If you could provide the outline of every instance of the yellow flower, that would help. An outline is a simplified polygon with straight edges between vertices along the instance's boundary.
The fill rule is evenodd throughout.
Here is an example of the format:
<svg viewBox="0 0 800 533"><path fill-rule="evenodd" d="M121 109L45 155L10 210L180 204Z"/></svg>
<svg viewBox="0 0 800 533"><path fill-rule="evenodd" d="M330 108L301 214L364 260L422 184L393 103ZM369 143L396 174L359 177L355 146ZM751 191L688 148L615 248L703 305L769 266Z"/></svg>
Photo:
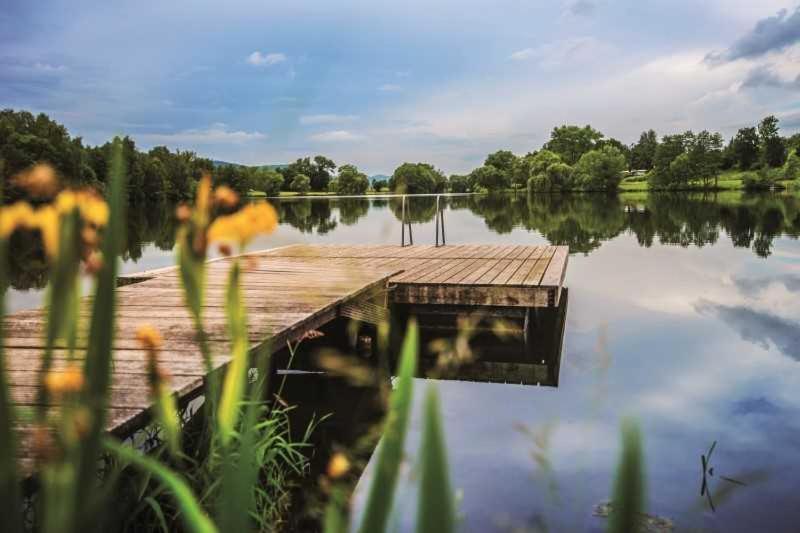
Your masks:
<svg viewBox="0 0 800 533"><path fill-rule="evenodd" d="M350 462L344 454L340 453L335 453L330 460L327 467L327 474L332 479L338 479L347 473L350 468Z"/></svg>
<svg viewBox="0 0 800 533"><path fill-rule="evenodd" d="M276 211L269 203L261 202L247 205L239 211L230 215L219 217L211 224L208 233L209 241L230 241L237 242L241 245L246 245L255 235L270 233L276 228L278 219Z"/></svg>
<svg viewBox="0 0 800 533"><path fill-rule="evenodd" d="M225 185L221 185L214 190L214 200L216 204L229 209L234 208L239 202L239 195L229 187Z"/></svg>
<svg viewBox="0 0 800 533"><path fill-rule="evenodd" d="M7 238L18 228L30 228L34 226L34 212L31 206L27 202L19 201L11 205L0 209L0 237Z"/></svg>
<svg viewBox="0 0 800 533"><path fill-rule="evenodd" d="M97 227L106 226L109 216L109 208L105 201L93 191L89 190L77 191L76 197L80 213L83 220Z"/></svg>
<svg viewBox="0 0 800 533"><path fill-rule="evenodd" d="M64 215L69 213L77 208L82 219L86 222L98 227L103 226L107 223L109 215L108 207L104 200L94 191L89 189L82 190L66 190L59 193L54 202L55 208L59 214Z"/></svg>
<svg viewBox="0 0 800 533"><path fill-rule="evenodd" d="M143 348L148 351L151 356L161 348L163 340L159 331L152 326L146 324L139 327L136 333L136 338Z"/></svg>
<svg viewBox="0 0 800 533"><path fill-rule="evenodd" d="M49 205L37 209L33 215L33 221L32 226L40 230L43 246L49 258L54 258L58 255L59 247L59 234L60 230L59 215L53 206Z"/></svg>
<svg viewBox="0 0 800 533"><path fill-rule="evenodd" d="M61 395L80 392L84 385L84 377L80 368L75 365L71 365L62 370L52 371L47 374L44 379L44 385L51 394L56 395Z"/></svg>
<svg viewBox="0 0 800 533"><path fill-rule="evenodd" d="M28 194L38 197L50 197L57 192L60 184L55 171L52 166L42 163L37 163L27 170L22 172L14 177L13 181L15 185L25 190Z"/></svg>

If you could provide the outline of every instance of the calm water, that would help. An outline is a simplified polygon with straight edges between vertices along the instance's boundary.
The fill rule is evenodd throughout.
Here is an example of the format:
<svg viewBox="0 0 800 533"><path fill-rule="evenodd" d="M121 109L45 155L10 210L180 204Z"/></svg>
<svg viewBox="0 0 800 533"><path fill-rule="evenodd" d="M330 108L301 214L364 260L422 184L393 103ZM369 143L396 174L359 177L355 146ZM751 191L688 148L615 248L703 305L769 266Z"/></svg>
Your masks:
<svg viewBox="0 0 800 533"><path fill-rule="evenodd" d="M463 531L513 530L601 531L606 521L593 515L594 506L609 500L618 450L620 419L635 415L643 429L647 471L649 512L673 520L678 530L737 531L797 531L800 515L797 491L800 465L800 197L723 195L717 196L604 197L598 196L450 197L445 214L447 243L568 244L572 250L566 282L570 293L558 387L449 381L439 381L454 486L460 491ZM281 230L253 244L252 249L301 242L358 243L400 243L399 202L382 199L323 199L281 201ZM152 208L134 214L125 272L170 265L173 230L163 209ZM41 252L26 242L15 245L13 310L39 305L43 278ZM414 198L411 203L415 244L434 243L434 199ZM715 494L716 513L699 496L702 473L699 456L716 440L710 485ZM407 530L413 526L414 491L409 486L401 494L397 523ZM420 438L420 421L415 416L409 436L410 465ZM416 380L417 399L421 399L427 380ZM731 485L720 475L746 482L746 486Z"/></svg>

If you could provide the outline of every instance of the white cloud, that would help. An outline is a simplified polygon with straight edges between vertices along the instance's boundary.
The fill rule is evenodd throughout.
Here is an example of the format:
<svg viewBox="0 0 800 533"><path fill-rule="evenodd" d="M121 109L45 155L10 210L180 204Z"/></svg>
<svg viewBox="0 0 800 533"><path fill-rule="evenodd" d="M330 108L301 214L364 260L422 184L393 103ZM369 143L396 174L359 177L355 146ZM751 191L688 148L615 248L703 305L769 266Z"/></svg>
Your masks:
<svg viewBox="0 0 800 533"><path fill-rule="evenodd" d="M265 54L259 51L254 51L247 57L246 62L254 66L269 66L284 62L287 60L287 56L282 53L267 53Z"/></svg>
<svg viewBox="0 0 800 533"><path fill-rule="evenodd" d="M37 62L33 65L33 69L40 72L49 73L55 73L62 72L66 70L66 65L54 65L47 63Z"/></svg>
<svg viewBox="0 0 800 533"><path fill-rule="evenodd" d="M300 124L305 125L318 125L342 123L349 123L357 120L359 116L353 115L325 114L317 114L311 115L301 116L299 120Z"/></svg>
<svg viewBox="0 0 800 533"><path fill-rule="evenodd" d="M137 139L141 139L145 142L152 144L165 144L171 146L187 146L221 144L243 144L268 138L266 134L256 131L249 132L241 130L230 130L225 123L215 123L205 129L188 129L171 133L147 133L137 135Z"/></svg>
<svg viewBox="0 0 800 533"><path fill-rule="evenodd" d="M516 61L523 61L535 59L540 66L547 67L556 67L564 65L572 65L593 60L603 55L608 55L613 49L610 45L593 37L576 37L555 41L531 48L525 48L512 53L509 58Z"/></svg>
<svg viewBox="0 0 800 533"><path fill-rule="evenodd" d="M334 131L321 132L310 136L309 139L313 141L322 142L348 142L361 140L363 137L346 130L332 130Z"/></svg>
<svg viewBox="0 0 800 533"><path fill-rule="evenodd" d="M398 92L402 91L402 87L398 85L394 84L385 84L378 87L378 91L383 92Z"/></svg>

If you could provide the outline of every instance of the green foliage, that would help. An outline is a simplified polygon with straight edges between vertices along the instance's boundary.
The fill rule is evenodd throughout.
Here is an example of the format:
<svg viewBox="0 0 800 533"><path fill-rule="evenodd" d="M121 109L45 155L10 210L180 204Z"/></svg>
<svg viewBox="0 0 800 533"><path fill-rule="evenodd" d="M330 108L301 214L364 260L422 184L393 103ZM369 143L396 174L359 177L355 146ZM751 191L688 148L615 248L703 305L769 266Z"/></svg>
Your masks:
<svg viewBox="0 0 800 533"><path fill-rule="evenodd" d="M339 173L336 180L335 193L342 195L360 195L366 193L369 187L369 180L366 175L358 170L356 166L347 164L339 167Z"/></svg>
<svg viewBox="0 0 800 533"><path fill-rule="evenodd" d="M470 176L471 188L474 190L478 188L484 189L490 192L495 191L499 191L510 187L510 176L499 169L491 165L484 165L473 170Z"/></svg>
<svg viewBox="0 0 800 533"><path fill-rule="evenodd" d="M622 173L626 165L624 156L618 149L611 146L605 146L600 149L585 152L575 166L573 178L580 188L584 190L605 191L616 191L622 178Z"/></svg>
<svg viewBox="0 0 800 533"><path fill-rule="evenodd" d="M110 438L105 438L103 442L106 449L123 461L132 464L138 468L153 475L161 483L168 488L181 510L181 516L188 531L195 533L213 533L217 531L216 527L203 510L186 481L178 474L170 470L158 461L143 454Z"/></svg>
<svg viewBox="0 0 800 533"><path fill-rule="evenodd" d="M740 170L746 171L751 169L758 160L760 151L760 140L756 128L752 127L740 128L731 142L731 146L732 158L738 166Z"/></svg>
<svg viewBox="0 0 800 533"><path fill-rule="evenodd" d="M773 168L782 167L786 160L787 152L785 144L779 133L778 120L775 116L771 115L762 120L758 127L758 135L760 143L761 158L763 163Z"/></svg>
<svg viewBox="0 0 800 533"><path fill-rule="evenodd" d="M563 125L552 130L550 140L542 147L559 155L565 163L575 165L584 154L598 147L598 143L603 139L604 135L588 125L581 127L573 125Z"/></svg>
<svg viewBox="0 0 800 533"><path fill-rule="evenodd" d="M469 192L470 188L469 177L462 175L451 175L448 180L448 188L450 192L455 193L464 193Z"/></svg>
<svg viewBox="0 0 800 533"><path fill-rule="evenodd" d="M417 533L449 533L455 530L455 516L452 487L450 483L445 441L440 416L439 402L435 387L430 385L427 392L424 409L424 427L420 452L421 465L420 484L418 500Z"/></svg>
<svg viewBox="0 0 800 533"><path fill-rule="evenodd" d="M309 177L311 190L318 191L327 191L332 177L332 173L336 168L336 164L330 159L321 155L317 155L312 160L310 157L300 158L286 167L281 171L285 180L285 184L291 188L291 184L296 176L301 174Z"/></svg>
<svg viewBox="0 0 800 533"><path fill-rule="evenodd" d="M573 168L565 163L559 161L551 164L542 172L530 178L528 185L529 192L558 192L572 190L577 188L573 181Z"/></svg>
<svg viewBox="0 0 800 533"><path fill-rule="evenodd" d="M398 474L403 455L403 449L412 400L413 377L416 371L419 339L417 324L411 320L402 346L397 386L391 398L382 439L376 452L376 464L361 525L359 529L359 533L373 533L385 531L393 503Z"/></svg>
<svg viewBox="0 0 800 533"><path fill-rule="evenodd" d="M388 188L388 180L382 179L374 179L376 180L372 181L371 187L374 191L379 192L384 190Z"/></svg>
<svg viewBox="0 0 800 533"><path fill-rule="evenodd" d="M250 182L250 188L256 191L264 192L266 196L271 197L279 196L284 180L283 176L276 170L259 168L252 171Z"/></svg>
<svg viewBox="0 0 800 533"><path fill-rule="evenodd" d="M310 191L311 187L311 181L309 177L303 174L296 174L292 180L290 187L292 191L304 194Z"/></svg>
<svg viewBox="0 0 800 533"><path fill-rule="evenodd" d="M658 146L658 139L655 131L651 129L640 135L639 141L631 148L631 168L638 170L651 170L654 165L655 157Z"/></svg>
<svg viewBox="0 0 800 533"><path fill-rule="evenodd" d="M608 531L612 533L627 533L639 531L642 517L645 510L645 477L641 435L637 424L630 420L624 420L622 427L622 450L616 472L612 504L613 509L611 513Z"/></svg>
<svg viewBox="0 0 800 533"><path fill-rule="evenodd" d="M514 169L517 163L517 158L511 151L505 150L500 150L496 152L488 155L484 163L484 166L490 166L495 168L502 174L501 187L506 188L510 186L513 182Z"/></svg>
<svg viewBox="0 0 800 533"><path fill-rule="evenodd" d="M784 169L783 179L788 180L795 180L800 178L800 154L794 151L789 154Z"/></svg>
<svg viewBox="0 0 800 533"><path fill-rule="evenodd" d="M402 193L408 194L431 193L444 192L446 184L446 180L445 176L431 165L426 163L402 163L394 172L389 181L389 186L391 190Z"/></svg>

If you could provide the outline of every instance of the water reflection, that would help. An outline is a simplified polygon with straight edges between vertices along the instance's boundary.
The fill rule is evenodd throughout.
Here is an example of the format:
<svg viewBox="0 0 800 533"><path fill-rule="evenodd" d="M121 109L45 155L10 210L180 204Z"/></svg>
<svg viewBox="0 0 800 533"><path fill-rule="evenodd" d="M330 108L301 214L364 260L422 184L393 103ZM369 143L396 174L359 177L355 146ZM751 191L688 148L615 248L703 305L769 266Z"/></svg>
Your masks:
<svg viewBox="0 0 800 533"><path fill-rule="evenodd" d="M491 234L504 235L518 228L538 233L551 244L569 245L572 252L589 253L622 234L630 231L642 247L651 247L655 243L700 247L716 243L724 234L735 247L751 248L760 258L772 254L772 242L779 236L800 237L800 198L792 195L744 195L737 193L701 195L655 194L641 197L621 195L569 194L461 196L443 197L442 202L452 212L468 212L483 222ZM371 226L363 224L388 208L399 229L402 209L399 197L386 198L293 198L276 201L281 224L296 229L302 234L333 235L340 226L354 227L363 233ZM172 206L164 204L139 206L128 213L128 240L122 257L125 262L141 262L141 269L151 268L145 249L150 244L155 250L170 251L174 244L175 223ZM39 239L17 234L11 241L10 285L17 290L42 289L46 282L46 263ZM436 213L436 197L411 197L407 204L407 217L414 224L432 223ZM447 217L448 225L458 223Z"/></svg>

